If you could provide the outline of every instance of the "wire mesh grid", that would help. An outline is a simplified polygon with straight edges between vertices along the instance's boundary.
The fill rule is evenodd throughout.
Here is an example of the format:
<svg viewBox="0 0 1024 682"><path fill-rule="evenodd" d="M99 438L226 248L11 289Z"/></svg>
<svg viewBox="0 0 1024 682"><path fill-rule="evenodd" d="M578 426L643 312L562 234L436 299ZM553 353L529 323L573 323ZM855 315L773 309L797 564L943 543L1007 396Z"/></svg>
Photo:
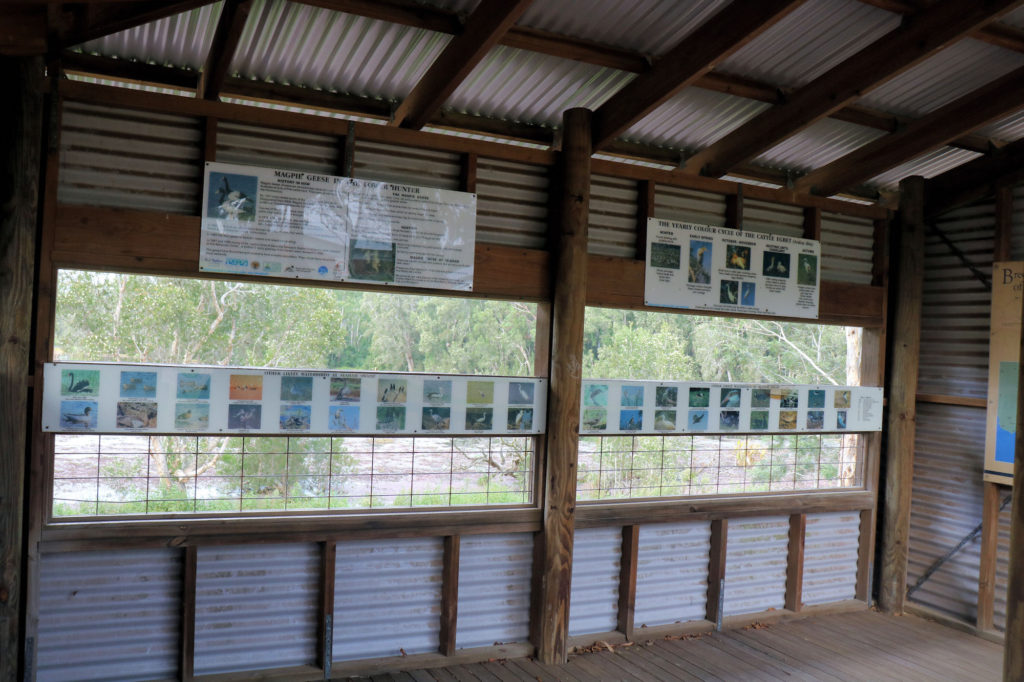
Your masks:
<svg viewBox="0 0 1024 682"><path fill-rule="evenodd" d="M52 508L54 517L98 515L422 507L530 504L533 498L534 437L410 438L265 436L251 437L60 435L55 438Z"/></svg>
<svg viewBox="0 0 1024 682"><path fill-rule="evenodd" d="M858 435L803 434L761 436L613 436L581 437L577 496L578 500L629 499L695 496L737 493L792 491L860 487L863 481Z"/></svg>

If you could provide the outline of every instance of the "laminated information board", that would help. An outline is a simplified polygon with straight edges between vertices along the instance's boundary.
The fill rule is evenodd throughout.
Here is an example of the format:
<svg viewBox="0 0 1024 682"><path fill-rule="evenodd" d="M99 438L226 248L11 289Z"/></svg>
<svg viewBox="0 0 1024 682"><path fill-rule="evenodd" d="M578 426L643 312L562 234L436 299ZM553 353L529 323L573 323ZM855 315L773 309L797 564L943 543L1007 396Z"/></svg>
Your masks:
<svg viewBox="0 0 1024 682"><path fill-rule="evenodd" d="M993 264L990 350L985 450L984 480L1009 485L1013 484L1014 455L1017 426L1017 395L1021 329L1022 291L1024 287L1024 262L997 262Z"/></svg>
<svg viewBox="0 0 1024 682"><path fill-rule="evenodd" d="M648 222L645 279L645 301L646 305L716 311L737 314L752 314L817 319L820 282L820 245L818 241L650 218Z"/></svg>
<svg viewBox="0 0 1024 682"><path fill-rule="evenodd" d="M585 380L583 384L580 420L580 434L606 435L673 434L705 433L856 432L880 431L882 427L882 389L878 387L644 381L622 380Z"/></svg>
<svg viewBox="0 0 1024 682"><path fill-rule="evenodd" d="M245 274L459 290L472 290L475 255L476 194L312 173L209 162L205 167L200 253L200 271Z"/></svg>
<svg viewBox="0 0 1024 682"><path fill-rule="evenodd" d="M209 367L91 363L47 363L44 368L44 432L140 433L341 435L416 434L528 435L545 432L547 379L511 377Z"/></svg>

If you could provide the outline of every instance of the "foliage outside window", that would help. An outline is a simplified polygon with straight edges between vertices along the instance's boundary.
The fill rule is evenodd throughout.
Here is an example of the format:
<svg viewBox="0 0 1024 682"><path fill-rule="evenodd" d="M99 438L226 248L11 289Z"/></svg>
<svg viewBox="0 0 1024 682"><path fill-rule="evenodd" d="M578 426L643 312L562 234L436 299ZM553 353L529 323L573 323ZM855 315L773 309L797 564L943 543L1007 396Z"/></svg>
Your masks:
<svg viewBox="0 0 1024 682"><path fill-rule="evenodd" d="M59 275L54 356L56 360L129 362L508 375L533 375L536 306L528 303L372 293L327 289L63 270ZM533 439L518 437L215 437L82 434L55 436L53 512L55 516L249 511L390 508L531 503L533 496Z"/></svg>
<svg viewBox="0 0 1024 682"><path fill-rule="evenodd" d="M850 385L860 384L861 329L831 326L665 313L588 308L585 324L584 378ZM862 485L858 436L830 434L755 435L587 436L580 438L577 496L580 501L652 498L848 488Z"/></svg>

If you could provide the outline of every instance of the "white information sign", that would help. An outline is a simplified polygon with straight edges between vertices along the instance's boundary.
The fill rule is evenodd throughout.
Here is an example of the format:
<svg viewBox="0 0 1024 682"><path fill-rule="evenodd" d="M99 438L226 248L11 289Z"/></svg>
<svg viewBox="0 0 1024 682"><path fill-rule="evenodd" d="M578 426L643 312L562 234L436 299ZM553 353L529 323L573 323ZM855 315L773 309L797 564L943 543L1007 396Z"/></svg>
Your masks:
<svg viewBox="0 0 1024 682"><path fill-rule="evenodd" d="M882 430L882 389L877 387L643 381L623 380L585 380L583 384L580 419L580 433L594 435L634 434L712 433L861 432Z"/></svg>
<svg viewBox="0 0 1024 682"><path fill-rule="evenodd" d="M110 433L287 434L414 435L419 434L528 435L545 432L547 380L540 378L328 371L91 363L49 363L44 366L43 431L70 433Z"/></svg>
<svg viewBox="0 0 1024 682"><path fill-rule="evenodd" d="M322 174L207 162L204 178L204 199L200 252L200 271L240 273L319 280L363 282L386 285L462 290L472 290L475 252L476 194L385 182L374 182Z"/></svg>
<svg viewBox="0 0 1024 682"><path fill-rule="evenodd" d="M717 311L738 314L752 314L817 319L820 281L820 245L817 241L702 225L688 224L652 218L648 220L645 301L647 305Z"/></svg>

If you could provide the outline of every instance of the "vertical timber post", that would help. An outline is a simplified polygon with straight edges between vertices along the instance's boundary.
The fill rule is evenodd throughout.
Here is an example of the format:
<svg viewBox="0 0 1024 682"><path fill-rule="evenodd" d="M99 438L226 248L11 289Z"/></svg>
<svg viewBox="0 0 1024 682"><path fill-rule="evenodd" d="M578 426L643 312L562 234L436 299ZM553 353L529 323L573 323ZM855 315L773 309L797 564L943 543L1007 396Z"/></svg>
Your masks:
<svg viewBox="0 0 1024 682"><path fill-rule="evenodd" d="M897 258L895 305L891 367L888 389L888 444L885 455L882 562L879 590L879 605L887 613L902 614L905 605L916 411L916 394L918 378L923 279L924 221L924 178L913 176L900 182L899 252Z"/></svg>
<svg viewBox="0 0 1024 682"><path fill-rule="evenodd" d="M23 529L29 413L29 375L31 371L31 328L43 121L42 81L44 64L41 58L5 58L0 58L0 80L7 95L0 107L0 680L7 682L17 679L25 622L22 617L24 585Z"/></svg>
<svg viewBox="0 0 1024 682"><path fill-rule="evenodd" d="M563 144L559 159L561 199L552 236L556 248L553 273L552 338L546 445L546 482L543 501L543 558L537 646L539 659L548 665L567 661L569 603L575 518L578 435L582 364L583 329L587 281L587 235L590 192L591 114L589 110L577 108L566 111L563 117Z"/></svg>
<svg viewBox="0 0 1024 682"><path fill-rule="evenodd" d="M1024 679L1024 588L1024 500L1020 499L1024 491L1024 429L1017 427L1015 443L1009 555L1008 560L1008 581L1006 605L1006 619L1004 653L1003 680L1017 682ZM1024 384L1021 379L1024 374L1020 370L1024 365L1018 366L1017 416L1018 423L1024 413ZM1024 356L1024 334L1022 334L1019 362ZM1022 300L1022 314L1024 314L1024 300Z"/></svg>

